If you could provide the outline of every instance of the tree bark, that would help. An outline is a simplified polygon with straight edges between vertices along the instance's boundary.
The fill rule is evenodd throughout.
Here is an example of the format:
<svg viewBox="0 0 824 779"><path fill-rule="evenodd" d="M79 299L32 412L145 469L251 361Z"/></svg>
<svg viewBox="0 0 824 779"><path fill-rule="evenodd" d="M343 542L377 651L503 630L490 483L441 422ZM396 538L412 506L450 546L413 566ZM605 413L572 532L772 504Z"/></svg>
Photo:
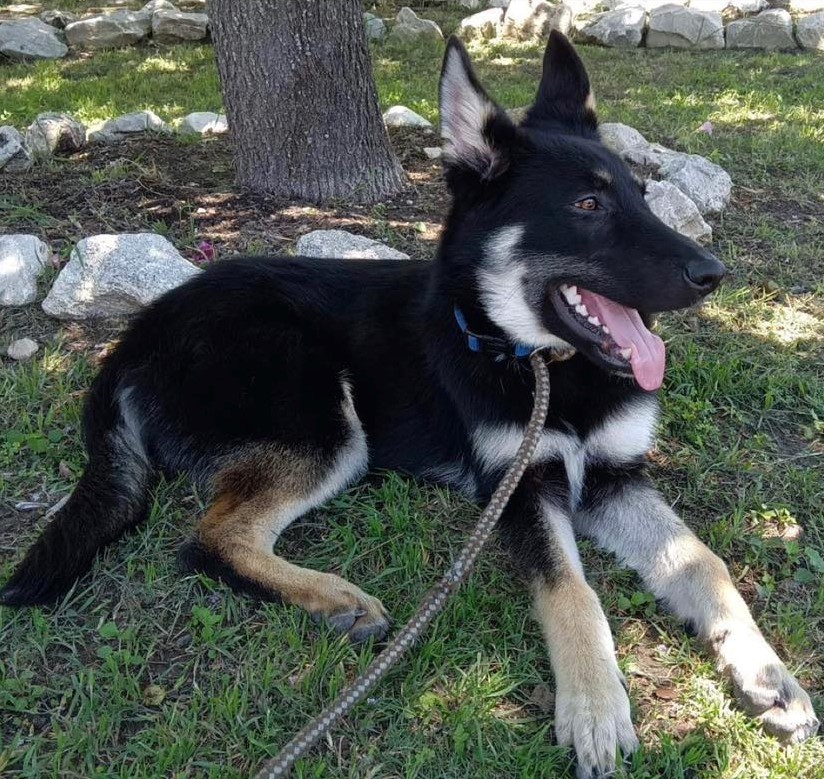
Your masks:
<svg viewBox="0 0 824 779"><path fill-rule="evenodd" d="M392 151L379 107L360 0L209 0L210 22L229 126L233 142L237 185L253 191L318 202L339 199L372 203L397 193L404 184L403 170Z"/></svg>

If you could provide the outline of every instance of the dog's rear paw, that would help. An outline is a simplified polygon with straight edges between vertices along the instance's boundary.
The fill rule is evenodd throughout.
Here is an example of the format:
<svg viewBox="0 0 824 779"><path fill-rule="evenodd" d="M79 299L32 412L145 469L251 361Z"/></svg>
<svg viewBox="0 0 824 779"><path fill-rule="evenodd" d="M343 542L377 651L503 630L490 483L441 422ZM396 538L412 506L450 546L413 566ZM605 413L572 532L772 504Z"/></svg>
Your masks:
<svg viewBox="0 0 824 779"><path fill-rule="evenodd" d="M556 702L556 715L555 726L558 743L563 746L574 746L577 762L576 779L600 779L614 775L620 754L626 758L638 748L639 744L630 716L630 705L623 679L617 668L605 670L602 679L582 679L568 687L559 683Z"/></svg>
<svg viewBox="0 0 824 779"><path fill-rule="evenodd" d="M748 675L732 673L733 686L737 699L745 710L761 722L765 731L787 743L795 743L803 741L817 733L820 724L814 712L810 698L797 681L782 663L776 662L762 667L752 675Z"/></svg>

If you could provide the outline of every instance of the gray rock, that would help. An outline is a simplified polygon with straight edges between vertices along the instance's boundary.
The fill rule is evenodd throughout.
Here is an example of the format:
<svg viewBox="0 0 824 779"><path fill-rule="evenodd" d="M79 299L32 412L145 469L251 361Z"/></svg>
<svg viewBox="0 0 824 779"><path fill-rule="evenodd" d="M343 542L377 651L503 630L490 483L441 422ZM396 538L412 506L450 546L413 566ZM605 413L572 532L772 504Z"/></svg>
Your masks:
<svg viewBox="0 0 824 779"><path fill-rule="evenodd" d="M732 181L727 172L718 165L705 158L698 155L671 152L665 158L659 172L664 179L678 188L694 202L702 214L719 212L727 206L731 197Z"/></svg>
<svg viewBox="0 0 824 779"><path fill-rule="evenodd" d="M153 14L159 11L176 11L179 9L169 0L149 0L140 10L141 12L146 13Z"/></svg>
<svg viewBox="0 0 824 779"><path fill-rule="evenodd" d="M696 241L709 243L712 237L712 229L703 219L696 204L680 190L669 182L649 180L645 183L647 188L645 199L652 212L667 225L678 232Z"/></svg>
<svg viewBox="0 0 824 779"><path fill-rule="evenodd" d="M574 15L570 7L564 4L553 5L543 0L511 0L504 17L503 28L503 33L505 37L520 41L537 41L544 40L548 37L551 30L556 29L567 35L571 29Z"/></svg>
<svg viewBox="0 0 824 779"><path fill-rule="evenodd" d="M729 8L741 14L747 14L756 13L768 7L768 0L689 0L689 7L696 10L711 11L720 13Z"/></svg>
<svg viewBox="0 0 824 779"><path fill-rule="evenodd" d="M789 11L796 13L809 13L824 10L824 0L789 0Z"/></svg>
<svg viewBox="0 0 824 779"><path fill-rule="evenodd" d="M396 23L392 30L390 37L396 40L404 42L410 42L423 40L442 41L444 37L440 27L433 21L419 18L411 8L403 6L397 14Z"/></svg>
<svg viewBox="0 0 824 779"><path fill-rule="evenodd" d="M58 29L63 29L68 24L77 20L76 14L61 10L52 9L44 11L39 15L40 20L49 25Z"/></svg>
<svg viewBox="0 0 824 779"><path fill-rule="evenodd" d="M58 36L56 28L38 19L16 19L0 23L0 54L17 61L63 58L67 53L68 49Z"/></svg>
<svg viewBox="0 0 824 779"><path fill-rule="evenodd" d="M81 149L86 145L86 126L66 113L47 112L39 114L27 130L25 138L26 143L34 154L45 157L58 153L72 153Z"/></svg>
<svg viewBox="0 0 824 779"><path fill-rule="evenodd" d="M29 338L24 338L13 341L7 348L7 356L16 361L26 361L35 355L39 348L38 343Z"/></svg>
<svg viewBox="0 0 824 779"><path fill-rule="evenodd" d="M661 153L654 148L639 131L629 126L619 123L604 123L599 126L599 134L604 144L626 161L638 165L659 167L663 161Z"/></svg>
<svg viewBox="0 0 824 779"><path fill-rule="evenodd" d="M650 11L646 42L646 46L650 48L670 47L674 48L719 49L724 48L724 29L721 14L694 10L675 5L666 5Z"/></svg>
<svg viewBox="0 0 824 779"><path fill-rule="evenodd" d="M423 151L427 158L431 160L436 160L442 157L442 147L424 147Z"/></svg>
<svg viewBox="0 0 824 779"><path fill-rule="evenodd" d="M399 105L395 105L386 110L383 115L384 123L387 126L399 127L403 126L408 127L421 127L430 128L433 126L431 122L405 106Z"/></svg>
<svg viewBox="0 0 824 779"><path fill-rule="evenodd" d="M595 41L609 47L625 47L634 48L639 46L642 39L646 21L646 10L639 6L624 6L596 16L581 30L581 34L585 39Z"/></svg>
<svg viewBox="0 0 824 779"><path fill-rule="evenodd" d="M727 48L751 48L775 50L794 49L798 47L793 34L793 25L791 16L785 9L774 8L763 11L756 16L731 22L727 28Z"/></svg>
<svg viewBox="0 0 824 779"><path fill-rule="evenodd" d="M88 136L89 141L109 143L119 141L139 133L152 132L161 132L168 133L172 129L150 110L129 113L107 121L101 125L90 129Z"/></svg>
<svg viewBox="0 0 824 779"><path fill-rule="evenodd" d="M324 258L357 258L380 259L409 259L408 255L393 249L377 241L341 230L316 230L301 236L298 240L296 246L296 253L301 256Z"/></svg>
<svg viewBox="0 0 824 779"><path fill-rule="evenodd" d="M199 272L198 268L183 258L171 243L161 236L147 233L138 234L98 235L81 240L72 252L69 262L61 271L42 305L45 314L62 319L79 319L121 316L133 313L149 303L165 292L179 285Z"/></svg>
<svg viewBox="0 0 824 779"><path fill-rule="evenodd" d="M796 27L796 37L800 46L806 49L824 50L824 13L816 13L799 20Z"/></svg>
<svg viewBox="0 0 824 779"><path fill-rule="evenodd" d="M383 19L370 13L364 13L364 21L366 29L367 37L372 40L381 40L385 38L387 30L386 25Z"/></svg>
<svg viewBox="0 0 824 779"><path fill-rule="evenodd" d="M496 37L501 34L504 17L505 13L503 9L491 8L465 18L459 23L458 34L466 40L483 39L488 40Z"/></svg>
<svg viewBox="0 0 824 779"><path fill-rule="evenodd" d="M637 5L642 7L648 11L668 5L686 6L689 0L604 0L601 4L604 7L611 10L627 5Z"/></svg>
<svg viewBox="0 0 824 779"><path fill-rule="evenodd" d="M152 25L152 14L147 12L134 12L122 10L82 19L67 25L65 29L65 33L70 46L74 48L89 49L115 48L131 45L142 41L149 35Z"/></svg>
<svg viewBox="0 0 824 779"><path fill-rule="evenodd" d="M161 43L176 43L182 41L201 40L207 37L208 29L208 15L203 13L190 13L174 10L158 10L152 14L152 34L154 39Z"/></svg>
<svg viewBox="0 0 824 779"><path fill-rule="evenodd" d="M7 173L22 173L27 171L33 166L33 157L24 140L16 128L9 126L1 126L0 131L0 172Z"/></svg>
<svg viewBox="0 0 824 779"><path fill-rule="evenodd" d="M458 4L468 9L472 10L476 10L482 7L483 3L483 0L458 0Z"/></svg>
<svg viewBox="0 0 824 779"><path fill-rule="evenodd" d="M14 306L27 305L35 300L37 292L37 280L45 270L50 252L49 246L34 235L22 234L0 235L0 306Z"/></svg>
<svg viewBox="0 0 824 779"><path fill-rule="evenodd" d="M184 134L197 134L201 135L212 134L222 134L228 131L228 125L225 115L212 112L194 112L185 116L182 120L180 126L180 132Z"/></svg>

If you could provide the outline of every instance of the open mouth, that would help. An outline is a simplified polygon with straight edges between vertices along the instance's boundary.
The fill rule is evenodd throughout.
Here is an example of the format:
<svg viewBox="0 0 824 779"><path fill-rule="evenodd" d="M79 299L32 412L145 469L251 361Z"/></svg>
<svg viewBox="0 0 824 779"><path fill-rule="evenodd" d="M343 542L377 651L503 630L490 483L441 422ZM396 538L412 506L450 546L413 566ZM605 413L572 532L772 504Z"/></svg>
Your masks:
<svg viewBox="0 0 824 779"><path fill-rule="evenodd" d="M644 390L655 390L662 385L665 367L665 347L661 339L647 328L637 310L622 305L595 293L573 285L562 284L551 294L553 305L560 318L574 336L572 345L581 348L612 371L626 375L632 375Z"/></svg>

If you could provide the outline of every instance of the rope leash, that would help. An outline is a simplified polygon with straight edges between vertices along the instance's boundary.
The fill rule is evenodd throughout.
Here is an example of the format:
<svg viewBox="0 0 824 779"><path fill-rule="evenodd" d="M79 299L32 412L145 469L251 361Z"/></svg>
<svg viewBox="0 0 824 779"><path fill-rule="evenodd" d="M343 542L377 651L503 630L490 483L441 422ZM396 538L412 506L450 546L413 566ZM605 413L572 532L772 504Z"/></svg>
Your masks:
<svg viewBox="0 0 824 779"><path fill-rule="evenodd" d="M540 351L535 351L529 357L535 378L534 405L523 439L514 460L498 485L489 503L482 513L473 532L458 557L440 581L427 595L416 613L360 676L342 691L336 700L326 708L285 745L278 755L266 762L254 779L277 779L285 776L294 763L341 718L347 714L390 670L442 609L449 597L469 574L479 553L490 537L507 504L521 480L536 450L548 411L550 387L547 359L551 362L568 359L573 352L554 352L545 358Z"/></svg>

